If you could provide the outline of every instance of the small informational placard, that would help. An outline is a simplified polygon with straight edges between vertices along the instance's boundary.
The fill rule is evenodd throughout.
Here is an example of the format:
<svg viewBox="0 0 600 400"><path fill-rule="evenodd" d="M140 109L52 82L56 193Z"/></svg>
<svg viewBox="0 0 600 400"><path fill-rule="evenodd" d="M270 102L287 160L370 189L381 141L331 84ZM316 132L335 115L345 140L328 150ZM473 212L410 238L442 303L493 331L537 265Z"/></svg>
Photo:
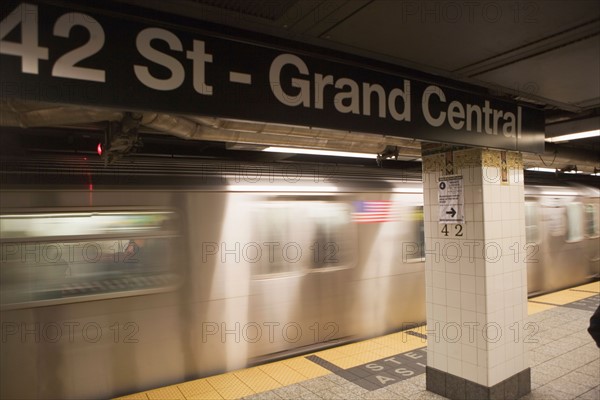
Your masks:
<svg viewBox="0 0 600 400"><path fill-rule="evenodd" d="M439 224L455 223L464 223L464 208L463 185L463 177L456 175L440 177L439 180L438 188L439 216Z"/></svg>

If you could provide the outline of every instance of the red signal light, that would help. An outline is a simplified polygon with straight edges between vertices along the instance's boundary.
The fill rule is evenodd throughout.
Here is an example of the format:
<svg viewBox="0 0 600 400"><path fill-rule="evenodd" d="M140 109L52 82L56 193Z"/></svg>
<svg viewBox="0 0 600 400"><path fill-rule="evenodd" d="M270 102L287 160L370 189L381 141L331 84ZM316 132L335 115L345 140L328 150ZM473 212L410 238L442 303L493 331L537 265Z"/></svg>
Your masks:
<svg viewBox="0 0 600 400"><path fill-rule="evenodd" d="M101 156L103 151L102 143L98 143L97 148L97 152L99 156Z"/></svg>

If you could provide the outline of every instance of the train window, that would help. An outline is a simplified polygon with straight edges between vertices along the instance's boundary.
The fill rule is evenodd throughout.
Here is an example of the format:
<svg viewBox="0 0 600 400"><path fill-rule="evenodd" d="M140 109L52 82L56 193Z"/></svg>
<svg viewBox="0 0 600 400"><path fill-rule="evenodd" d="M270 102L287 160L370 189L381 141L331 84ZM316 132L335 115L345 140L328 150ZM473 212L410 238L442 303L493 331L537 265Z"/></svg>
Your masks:
<svg viewBox="0 0 600 400"><path fill-rule="evenodd" d="M539 243L539 229L538 224L539 216L539 212L538 203L531 201L525 203L525 217L526 239L526 243Z"/></svg>
<svg viewBox="0 0 600 400"><path fill-rule="evenodd" d="M342 203L330 203L318 201L314 201L304 204L310 206L307 214L311 223L312 236L311 245L309 248L311 256L309 267L314 269L344 267L348 266L351 262L351 250L353 247L352 238L350 234L350 212L347 206Z"/></svg>
<svg viewBox="0 0 600 400"><path fill-rule="evenodd" d="M591 204L585 204L585 231L586 237L595 237L599 235L597 209L595 205Z"/></svg>
<svg viewBox="0 0 600 400"><path fill-rule="evenodd" d="M167 211L151 212L96 212L17 214L0 216L1 250L0 285L1 289L0 298L3 307L22 304L45 305L49 302L60 303L89 300L91 296L109 297L139 294L143 291L155 291L174 286L179 278L171 269L171 256L174 239L177 235L176 213Z"/></svg>
<svg viewBox="0 0 600 400"><path fill-rule="evenodd" d="M283 202L271 202L258 209L255 218L255 226L257 229L258 244L260 242L269 254L259 256L258 262L254 265L253 272L256 275L283 274L297 272L299 265L296 261L296 255L290 253L296 250L296 243L288 240L292 236L291 227L292 210Z"/></svg>
<svg viewBox="0 0 600 400"><path fill-rule="evenodd" d="M253 266L253 275L258 278L279 276L283 274L301 273L304 269L315 270L324 270L332 268L347 267L352 263L354 247L350 211L345 203L314 200L291 200L287 201L267 201L256 209L254 226L258 242L263 244L263 252L268 250L268 257L264 253Z"/></svg>
<svg viewBox="0 0 600 400"><path fill-rule="evenodd" d="M425 252L424 221L423 206L418 206L414 207L406 208L406 214L403 213L402 220L410 224L410 243L414 243L419 248L419 253L414 254L413 258L408 259L407 262L422 262L425 258Z"/></svg>
<svg viewBox="0 0 600 400"><path fill-rule="evenodd" d="M566 241L570 242L574 242L582 240L583 236L583 205L577 202L568 204L566 208L567 222L567 228Z"/></svg>

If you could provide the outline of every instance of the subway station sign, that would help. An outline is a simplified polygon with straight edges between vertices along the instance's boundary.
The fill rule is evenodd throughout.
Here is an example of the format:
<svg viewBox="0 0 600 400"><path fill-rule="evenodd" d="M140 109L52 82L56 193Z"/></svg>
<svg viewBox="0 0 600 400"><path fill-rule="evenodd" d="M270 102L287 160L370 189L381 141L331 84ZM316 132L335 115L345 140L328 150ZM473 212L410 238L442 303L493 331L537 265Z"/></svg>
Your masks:
<svg viewBox="0 0 600 400"><path fill-rule="evenodd" d="M544 144L544 117L542 111L520 104L486 97L400 76L392 71L380 71L292 48L282 48L274 44L249 42L243 38L227 38L202 30L202 21L193 26L181 26L87 8L84 3L68 8L37 2L2 1L1 6L0 39L1 97L138 110L209 116L375 133L432 141L542 153Z"/></svg>

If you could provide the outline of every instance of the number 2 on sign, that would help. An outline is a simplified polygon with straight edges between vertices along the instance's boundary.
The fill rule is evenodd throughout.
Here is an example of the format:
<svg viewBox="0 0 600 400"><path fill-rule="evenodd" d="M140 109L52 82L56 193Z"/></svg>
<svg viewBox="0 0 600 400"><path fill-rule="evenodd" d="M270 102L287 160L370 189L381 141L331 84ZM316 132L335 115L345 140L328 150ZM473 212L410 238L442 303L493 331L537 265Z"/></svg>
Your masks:
<svg viewBox="0 0 600 400"><path fill-rule="evenodd" d="M454 236L459 237L463 236L463 226L460 224L455 224L454 227ZM442 229L441 232L445 235L443 236L447 236L449 235L448 224L444 224Z"/></svg>

